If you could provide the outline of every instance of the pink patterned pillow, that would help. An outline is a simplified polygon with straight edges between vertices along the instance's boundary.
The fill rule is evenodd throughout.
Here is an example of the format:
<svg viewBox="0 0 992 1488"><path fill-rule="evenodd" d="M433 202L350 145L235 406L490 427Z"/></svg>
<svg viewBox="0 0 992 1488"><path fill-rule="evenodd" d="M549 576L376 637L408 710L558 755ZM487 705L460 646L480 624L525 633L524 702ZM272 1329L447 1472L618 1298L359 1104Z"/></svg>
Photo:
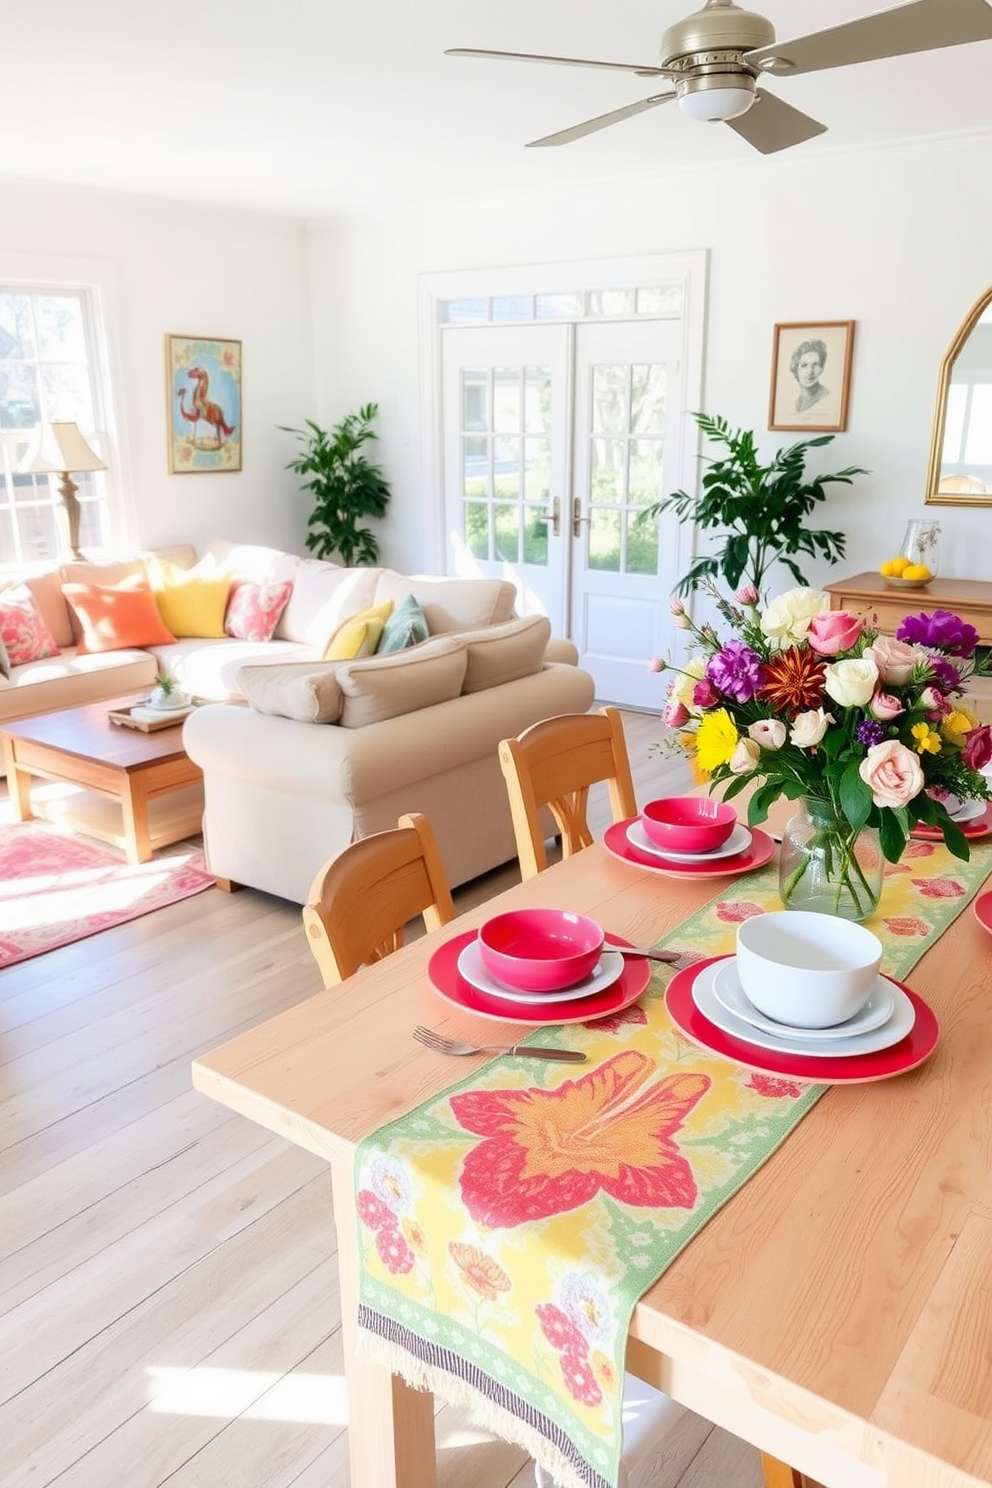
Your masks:
<svg viewBox="0 0 992 1488"><path fill-rule="evenodd" d="M258 642L269 641L292 592L292 581L286 581L261 584L250 581L238 581L232 584L224 621L225 634L231 637Z"/></svg>
<svg viewBox="0 0 992 1488"><path fill-rule="evenodd" d="M59 648L43 618L33 595L25 584L18 584L0 592L0 638L6 650L10 665L14 666L59 655Z"/></svg>

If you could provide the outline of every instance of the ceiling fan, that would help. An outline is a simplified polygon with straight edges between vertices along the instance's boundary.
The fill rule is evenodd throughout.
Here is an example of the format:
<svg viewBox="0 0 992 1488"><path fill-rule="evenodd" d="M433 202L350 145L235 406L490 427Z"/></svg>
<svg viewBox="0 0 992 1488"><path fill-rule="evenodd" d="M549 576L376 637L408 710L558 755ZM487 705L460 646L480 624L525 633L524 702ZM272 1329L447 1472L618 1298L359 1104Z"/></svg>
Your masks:
<svg viewBox="0 0 992 1488"><path fill-rule="evenodd" d="M731 0L706 0L705 6L663 32L659 65L640 65L568 57L463 48L448 49L447 55L601 68L669 79L674 87L529 143L529 148L563 145L674 99L684 113L695 120L724 122L753 147L766 155L794 146L826 131L826 126L755 85L762 73L783 77L992 39L992 10L985 0L918 0L785 43L777 43L773 26L765 17L741 8Z"/></svg>

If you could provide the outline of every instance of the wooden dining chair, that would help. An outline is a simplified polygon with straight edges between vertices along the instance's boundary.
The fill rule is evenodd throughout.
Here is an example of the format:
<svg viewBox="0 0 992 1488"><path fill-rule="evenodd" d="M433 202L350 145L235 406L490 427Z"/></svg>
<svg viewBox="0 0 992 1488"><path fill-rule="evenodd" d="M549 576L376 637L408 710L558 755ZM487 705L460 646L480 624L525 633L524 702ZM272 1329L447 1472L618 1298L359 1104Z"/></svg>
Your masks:
<svg viewBox="0 0 992 1488"><path fill-rule="evenodd" d="M403 945L405 924L421 913L428 931L435 930L455 918L453 900L433 830L427 818L417 813L401 816L397 827L359 840L323 865L315 877L302 913L308 943L320 970L325 989L337 985L366 964L377 961Z"/></svg>
<svg viewBox="0 0 992 1488"><path fill-rule="evenodd" d="M561 715L534 724L517 737L505 739L499 744L499 757L506 783L522 878L527 880L548 867L542 807L549 808L561 835L563 857L569 857L593 842L586 815L589 789L597 781L608 784L613 820L617 822L638 815L620 711L614 707L604 707L594 713Z"/></svg>

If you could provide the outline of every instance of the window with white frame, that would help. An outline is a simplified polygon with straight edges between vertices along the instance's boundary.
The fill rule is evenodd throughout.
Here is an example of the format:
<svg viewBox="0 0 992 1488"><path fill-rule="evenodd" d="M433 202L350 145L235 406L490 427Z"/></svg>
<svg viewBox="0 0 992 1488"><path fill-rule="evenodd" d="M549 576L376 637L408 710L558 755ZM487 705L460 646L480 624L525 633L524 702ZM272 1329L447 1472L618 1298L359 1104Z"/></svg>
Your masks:
<svg viewBox="0 0 992 1488"><path fill-rule="evenodd" d="M0 568L21 567L65 556L66 542L58 475L20 474L17 470L39 422L66 420L75 422L91 448L106 461L102 411L102 380L97 351L94 296L86 287L23 285L0 281ZM105 551L110 545L110 517L107 491L103 472L72 473L81 507L81 542L84 547Z"/></svg>

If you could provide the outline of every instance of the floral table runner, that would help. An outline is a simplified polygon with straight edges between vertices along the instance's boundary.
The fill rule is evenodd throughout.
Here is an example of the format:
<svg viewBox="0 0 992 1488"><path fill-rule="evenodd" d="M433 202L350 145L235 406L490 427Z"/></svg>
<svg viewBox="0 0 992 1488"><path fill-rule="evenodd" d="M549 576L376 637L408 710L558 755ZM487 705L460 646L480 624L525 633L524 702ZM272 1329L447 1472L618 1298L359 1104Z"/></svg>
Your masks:
<svg viewBox="0 0 992 1488"><path fill-rule="evenodd" d="M640 1003L600 1022L538 1029L531 1041L583 1048L589 1060L582 1068L500 1057L366 1139L357 1151L355 1172L361 1261L360 1346L394 1371L452 1403L469 1402L480 1423L526 1448L560 1483L580 1488L613 1488L621 1452L621 1404L626 1339L633 1306L707 1221L771 1155L827 1088L750 1071L685 1041L667 1016L663 993L673 971L660 966ZM968 865L952 857L941 843L912 841L900 863L888 866L882 903L870 926L884 943L883 970L901 979L974 897L992 867L992 846L974 842ZM781 907L774 866L728 883L665 942L701 959L733 951L736 925L748 916Z"/></svg>

